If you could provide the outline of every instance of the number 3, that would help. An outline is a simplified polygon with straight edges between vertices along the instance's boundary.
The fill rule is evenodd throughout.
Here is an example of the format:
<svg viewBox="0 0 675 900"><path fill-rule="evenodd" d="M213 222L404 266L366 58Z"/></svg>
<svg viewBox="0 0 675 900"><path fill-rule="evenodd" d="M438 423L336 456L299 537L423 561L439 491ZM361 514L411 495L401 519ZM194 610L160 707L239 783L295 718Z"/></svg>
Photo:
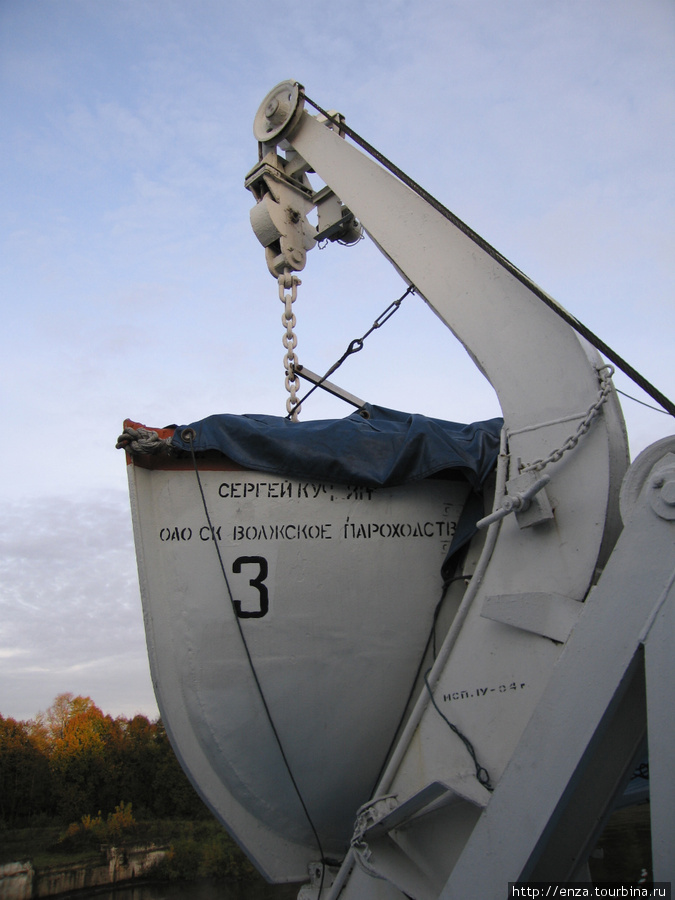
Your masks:
<svg viewBox="0 0 675 900"><path fill-rule="evenodd" d="M250 579L248 583L259 591L260 609L252 611L243 611L241 607L241 602L237 600L233 601L236 614L239 618L260 618L266 615L269 609L269 595L267 586L263 583L268 574L268 564L266 558L259 556L242 556L233 561L232 572L239 574L242 570L242 565L259 565L259 572L257 577Z"/></svg>

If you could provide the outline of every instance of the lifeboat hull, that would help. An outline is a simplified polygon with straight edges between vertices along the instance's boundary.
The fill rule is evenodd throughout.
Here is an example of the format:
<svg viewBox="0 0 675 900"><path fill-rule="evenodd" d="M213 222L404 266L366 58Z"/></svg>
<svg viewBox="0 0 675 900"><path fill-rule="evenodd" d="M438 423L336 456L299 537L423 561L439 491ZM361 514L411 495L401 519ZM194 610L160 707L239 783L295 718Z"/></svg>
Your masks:
<svg viewBox="0 0 675 900"><path fill-rule="evenodd" d="M243 469L222 456L193 460L128 456L128 472L148 651L158 706L176 753L197 790L259 868L273 882L305 879L309 860L343 857L352 833L355 810L369 799L392 743L425 650L442 589L441 569L470 489L465 480L428 479L404 486L372 488L307 481Z"/></svg>

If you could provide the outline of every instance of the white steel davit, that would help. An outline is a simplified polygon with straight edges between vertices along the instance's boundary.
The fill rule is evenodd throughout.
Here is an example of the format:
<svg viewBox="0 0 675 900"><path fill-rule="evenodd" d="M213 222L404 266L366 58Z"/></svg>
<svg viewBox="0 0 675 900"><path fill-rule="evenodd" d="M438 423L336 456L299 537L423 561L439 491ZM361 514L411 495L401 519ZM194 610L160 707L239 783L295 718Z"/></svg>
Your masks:
<svg viewBox="0 0 675 900"><path fill-rule="evenodd" d="M608 365L579 325L528 278L349 129L341 116L318 108L291 80L271 90L254 118L260 158L245 181L257 201L250 218L286 306L288 418L221 416L166 430L150 430L128 420L120 443L127 451L133 519L149 654L159 707L178 757L202 796L265 875L274 882L297 881L304 900L502 899L510 882L585 880L588 854L649 737L654 880L674 881L675 781L667 770L675 740L672 713L675 556L675 437L646 449L630 469L623 421ZM291 302L307 253L319 239L350 244L365 232L467 350L498 394L504 419L464 426L372 407L347 394L359 411L344 420L298 423L297 375L321 381L296 365ZM307 176L314 171L324 184L316 191Z"/></svg>

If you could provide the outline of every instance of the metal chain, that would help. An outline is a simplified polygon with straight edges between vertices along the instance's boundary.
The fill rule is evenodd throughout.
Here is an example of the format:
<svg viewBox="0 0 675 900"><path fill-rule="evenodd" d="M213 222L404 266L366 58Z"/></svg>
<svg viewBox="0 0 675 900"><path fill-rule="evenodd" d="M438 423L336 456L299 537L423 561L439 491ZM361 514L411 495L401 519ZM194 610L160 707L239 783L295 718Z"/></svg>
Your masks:
<svg viewBox="0 0 675 900"><path fill-rule="evenodd" d="M278 279L279 291L279 297L284 305L284 311L282 315L282 324L287 331L281 340L286 351L284 358L285 376L285 385L290 397L286 401L288 416L292 421L297 421L301 406L297 394L300 384L300 380L296 372L298 361L294 351L297 345L297 337L293 330L296 324L296 317L292 309L292 305L297 296L297 286L302 282L287 269Z"/></svg>
<svg viewBox="0 0 675 900"><path fill-rule="evenodd" d="M552 462L558 462L566 452L576 447L581 437L588 432L593 422L600 414L602 407L607 400L612 389L612 377L615 371L613 366L607 365L597 370L600 384L600 388L597 398L589 408L584 418L579 424L575 433L567 438L561 447L549 454L546 458L536 460L520 469L521 473L529 471L541 471Z"/></svg>

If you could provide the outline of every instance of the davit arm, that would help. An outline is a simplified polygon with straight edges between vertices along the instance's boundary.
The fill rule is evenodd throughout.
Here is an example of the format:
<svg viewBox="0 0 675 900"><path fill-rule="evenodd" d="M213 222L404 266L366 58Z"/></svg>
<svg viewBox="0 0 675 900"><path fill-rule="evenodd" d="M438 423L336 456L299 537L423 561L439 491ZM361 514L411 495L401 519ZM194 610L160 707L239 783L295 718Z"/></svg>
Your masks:
<svg viewBox="0 0 675 900"><path fill-rule="evenodd" d="M490 557L484 559L440 651L370 806L361 813L351 849L329 895L336 899L503 897L507 882L530 878L569 880L581 872L599 825L641 745L645 727L643 646L661 616L672 616L672 557L651 577L640 612L625 618L619 608L635 599L625 585L634 552L649 553L636 522L644 511L643 483L636 512L596 589L592 590L622 528L617 504L628 456L621 410L611 389L587 431L560 458L554 455L598 400L604 363L528 286L454 223L339 134L339 118L312 117L303 108L303 89L286 81L270 92L257 114L254 128L262 158L246 179L258 202L251 219L274 276L301 270L316 237L305 217L317 205L321 235L354 240L360 226L462 344L497 392L505 420L506 499L533 496L533 479L539 479L536 514L517 513L491 522ZM479 783L465 747L447 728L447 716L472 743L496 790L491 794ZM653 545L664 548L672 538L673 520L658 514ZM314 171L327 187L314 195L305 173ZM656 824L661 834L672 825L672 803ZM662 661L662 627L650 658ZM545 478L526 464L547 459ZM663 447L649 463L648 471L663 465ZM654 716L661 714L664 697L653 693ZM586 813L572 782L584 784ZM318 897L318 886L303 889L303 897ZM664 735L655 728L655 741L663 747ZM632 648L619 658L622 639Z"/></svg>

